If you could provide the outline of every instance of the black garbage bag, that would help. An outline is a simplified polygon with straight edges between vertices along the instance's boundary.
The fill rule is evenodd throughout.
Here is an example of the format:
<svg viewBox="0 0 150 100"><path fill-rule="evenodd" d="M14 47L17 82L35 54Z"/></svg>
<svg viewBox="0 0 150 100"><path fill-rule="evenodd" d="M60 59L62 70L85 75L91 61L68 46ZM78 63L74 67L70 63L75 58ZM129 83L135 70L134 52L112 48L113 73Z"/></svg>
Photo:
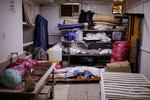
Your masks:
<svg viewBox="0 0 150 100"><path fill-rule="evenodd" d="M90 66L94 65L95 61L94 63L94 58L92 57L82 57L78 60L78 64Z"/></svg>

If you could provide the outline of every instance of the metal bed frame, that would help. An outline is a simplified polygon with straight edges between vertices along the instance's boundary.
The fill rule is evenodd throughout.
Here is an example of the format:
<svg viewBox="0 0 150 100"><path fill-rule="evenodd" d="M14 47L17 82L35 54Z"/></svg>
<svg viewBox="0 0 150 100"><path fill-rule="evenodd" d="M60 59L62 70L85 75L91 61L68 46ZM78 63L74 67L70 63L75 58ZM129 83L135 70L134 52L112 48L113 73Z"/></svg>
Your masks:
<svg viewBox="0 0 150 100"><path fill-rule="evenodd" d="M102 73L101 74L101 79L100 83L101 89L101 94L102 100L150 100L150 81L148 80L147 79L143 74L135 73L126 73L110 72L104 72Z"/></svg>

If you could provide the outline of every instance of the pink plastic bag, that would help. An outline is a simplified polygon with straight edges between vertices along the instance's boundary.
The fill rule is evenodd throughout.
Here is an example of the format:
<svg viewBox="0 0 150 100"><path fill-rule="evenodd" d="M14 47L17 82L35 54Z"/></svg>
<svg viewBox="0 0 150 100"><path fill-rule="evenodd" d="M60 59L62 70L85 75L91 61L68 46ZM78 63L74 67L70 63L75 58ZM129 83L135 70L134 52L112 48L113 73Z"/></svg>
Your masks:
<svg viewBox="0 0 150 100"><path fill-rule="evenodd" d="M130 42L128 41L116 41L113 46L111 60L111 62L115 62L128 60L129 53L130 47Z"/></svg>

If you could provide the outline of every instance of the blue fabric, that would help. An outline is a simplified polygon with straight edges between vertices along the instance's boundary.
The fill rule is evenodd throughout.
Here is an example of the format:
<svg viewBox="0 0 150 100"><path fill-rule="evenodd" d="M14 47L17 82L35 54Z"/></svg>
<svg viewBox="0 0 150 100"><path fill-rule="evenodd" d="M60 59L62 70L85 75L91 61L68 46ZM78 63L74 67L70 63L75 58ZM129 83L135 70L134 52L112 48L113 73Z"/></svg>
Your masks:
<svg viewBox="0 0 150 100"><path fill-rule="evenodd" d="M87 78L85 79L89 79L92 78L94 76L90 71L86 70L85 70L82 72L78 70L74 70L72 75L74 76L72 77L76 77L81 76Z"/></svg>
<svg viewBox="0 0 150 100"><path fill-rule="evenodd" d="M73 73L74 78L75 77L79 76L83 76L83 72L81 72L78 70L74 70Z"/></svg>
<svg viewBox="0 0 150 100"><path fill-rule="evenodd" d="M40 47L44 49L45 50L47 50L48 46L48 21L40 15L37 15L36 20L35 28L34 33L34 47Z"/></svg>
<svg viewBox="0 0 150 100"><path fill-rule="evenodd" d="M80 24L66 24L68 25L58 24L57 26L60 30L65 29L80 28L83 28L84 26L84 24L82 23L78 23Z"/></svg>
<svg viewBox="0 0 150 100"><path fill-rule="evenodd" d="M92 73L87 70L84 70L84 77L88 79L89 79L93 76L94 76Z"/></svg>
<svg viewBox="0 0 150 100"><path fill-rule="evenodd" d="M67 33L64 35L64 38L66 41L75 40L76 36L76 32L72 31Z"/></svg>

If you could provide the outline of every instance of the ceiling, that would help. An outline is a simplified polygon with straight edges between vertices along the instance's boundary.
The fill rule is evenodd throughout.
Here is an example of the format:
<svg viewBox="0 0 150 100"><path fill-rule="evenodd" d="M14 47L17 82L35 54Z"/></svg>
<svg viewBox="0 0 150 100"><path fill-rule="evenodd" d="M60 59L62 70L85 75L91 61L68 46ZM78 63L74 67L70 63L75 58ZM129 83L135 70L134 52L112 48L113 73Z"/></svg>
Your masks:
<svg viewBox="0 0 150 100"><path fill-rule="evenodd" d="M132 4L140 0L29 0L32 1L41 5L46 5L58 3L63 2L84 2L85 4L85 2L89 3L91 2L95 2L98 3L96 2L101 3L109 3L107 4L112 3L115 1L123 1L127 2L131 4L132 2Z"/></svg>
<svg viewBox="0 0 150 100"><path fill-rule="evenodd" d="M115 0L29 0L39 4L44 5L52 4L62 2L92 2L90 1L95 2L109 2L107 3L112 2Z"/></svg>

